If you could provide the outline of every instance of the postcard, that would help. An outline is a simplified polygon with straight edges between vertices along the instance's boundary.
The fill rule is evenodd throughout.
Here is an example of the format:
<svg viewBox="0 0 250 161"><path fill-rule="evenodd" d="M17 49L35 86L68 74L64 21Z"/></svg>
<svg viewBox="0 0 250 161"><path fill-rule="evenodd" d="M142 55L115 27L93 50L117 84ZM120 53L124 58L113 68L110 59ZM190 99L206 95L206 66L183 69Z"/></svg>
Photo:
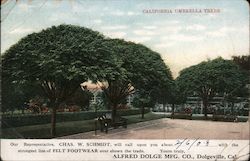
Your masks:
<svg viewBox="0 0 250 161"><path fill-rule="evenodd" d="M249 3L244 0L137 0L29 0L1 0L1 109L0 113L1 123L1 160L6 161L110 161L138 161L248 161L250 157L249 148L250 110L250 76L249 31Z"/></svg>

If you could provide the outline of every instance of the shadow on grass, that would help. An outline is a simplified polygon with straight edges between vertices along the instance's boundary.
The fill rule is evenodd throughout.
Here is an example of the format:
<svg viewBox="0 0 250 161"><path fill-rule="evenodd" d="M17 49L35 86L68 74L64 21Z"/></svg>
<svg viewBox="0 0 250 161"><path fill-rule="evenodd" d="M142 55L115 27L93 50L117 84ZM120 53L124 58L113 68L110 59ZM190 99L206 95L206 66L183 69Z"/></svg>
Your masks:
<svg viewBox="0 0 250 161"><path fill-rule="evenodd" d="M42 125L22 126L23 127L10 128L2 129L1 138L15 139L20 138L24 138L29 139L27 138L34 139L32 138L41 139L47 139L51 138L50 134L50 130L51 124L42 124ZM79 121L61 122L56 124L57 137L69 135L86 132L95 130L95 125L94 120L81 120L83 121ZM164 115L155 114L151 113L146 113L144 119L141 119L141 115L137 115L123 116L128 119L128 124L131 124L146 121L152 120L159 119L164 117ZM98 127L96 128L99 128L99 124Z"/></svg>
<svg viewBox="0 0 250 161"><path fill-rule="evenodd" d="M24 126L20 127L3 129L1 131L1 138L15 139L19 138L34 139L32 138L41 139L47 139L51 138L50 135L50 129L51 125L49 124L43 124L41 125ZM76 134L95 130L95 127L94 120L83 120L81 121L77 121L63 122L57 123L56 127L57 133L57 137ZM135 123L147 121L159 119L166 117L169 119L170 115L161 114L147 113L144 119L141 119L141 115L138 115L122 116L128 119L128 124L133 124ZM202 120L206 121L204 116L192 116L192 120ZM248 117L240 117L238 121L241 122L246 122L248 119ZM212 119L210 116L207 121L211 121ZM97 128L99 129L99 123Z"/></svg>

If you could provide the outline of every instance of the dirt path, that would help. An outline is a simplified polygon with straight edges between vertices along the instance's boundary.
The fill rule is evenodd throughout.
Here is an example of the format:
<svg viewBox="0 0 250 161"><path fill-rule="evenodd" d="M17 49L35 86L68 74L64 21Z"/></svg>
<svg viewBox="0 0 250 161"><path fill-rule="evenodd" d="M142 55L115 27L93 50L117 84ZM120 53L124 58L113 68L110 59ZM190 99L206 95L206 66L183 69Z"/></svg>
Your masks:
<svg viewBox="0 0 250 161"><path fill-rule="evenodd" d="M98 130L96 136L94 131L67 136L61 137L63 139L169 139L188 138L192 139L196 138L205 139L226 139L249 140L249 122L241 122L237 123L231 122L224 122L206 121L194 120L170 119L166 118L157 120L144 122L130 125L129 124L127 130L121 127L117 129L111 129L108 134L102 133Z"/></svg>

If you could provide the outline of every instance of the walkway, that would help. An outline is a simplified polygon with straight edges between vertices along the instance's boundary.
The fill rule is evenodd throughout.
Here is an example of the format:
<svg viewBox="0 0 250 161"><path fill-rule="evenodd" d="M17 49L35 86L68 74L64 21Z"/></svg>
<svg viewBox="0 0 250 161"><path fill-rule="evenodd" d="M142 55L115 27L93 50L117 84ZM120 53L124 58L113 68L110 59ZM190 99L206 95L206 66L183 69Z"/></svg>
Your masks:
<svg viewBox="0 0 250 161"><path fill-rule="evenodd" d="M72 135L58 138L59 139L170 139L187 138L192 139L196 138L205 139L235 139L239 140L243 139L245 140L249 139L249 122L240 122L236 123L232 122L217 122L213 121L193 120L173 119L166 118L162 119L144 122L128 125L127 129L121 127L117 129L113 129L109 130L108 134L103 133L98 130L96 136L94 131Z"/></svg>

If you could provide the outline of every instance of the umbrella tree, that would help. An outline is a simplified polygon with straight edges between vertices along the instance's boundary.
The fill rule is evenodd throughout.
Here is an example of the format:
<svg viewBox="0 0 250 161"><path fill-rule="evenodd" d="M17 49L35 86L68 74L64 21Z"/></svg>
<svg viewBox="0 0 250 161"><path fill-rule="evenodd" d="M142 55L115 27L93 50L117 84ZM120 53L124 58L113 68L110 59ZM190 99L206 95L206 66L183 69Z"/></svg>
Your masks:
<svg viewBox="0 0 250 161"><path fill-rule="evenodd" d="M104 36L98 32L82 27L70 25L60 25L48 28L38 33L33 33L23 38L4 53L2 57L2 77L12 83L29 83L38 84L42 89L49 100L50 107L52 108L51 127L51 134L53 138L56 134L55 128L56 122L56 110L60 103L61 103L70 97L79 87L81 83L88 80L97 81L102 81L107 79L112 80L120 74L120 69L110 50L104 43Z"/></svg>

